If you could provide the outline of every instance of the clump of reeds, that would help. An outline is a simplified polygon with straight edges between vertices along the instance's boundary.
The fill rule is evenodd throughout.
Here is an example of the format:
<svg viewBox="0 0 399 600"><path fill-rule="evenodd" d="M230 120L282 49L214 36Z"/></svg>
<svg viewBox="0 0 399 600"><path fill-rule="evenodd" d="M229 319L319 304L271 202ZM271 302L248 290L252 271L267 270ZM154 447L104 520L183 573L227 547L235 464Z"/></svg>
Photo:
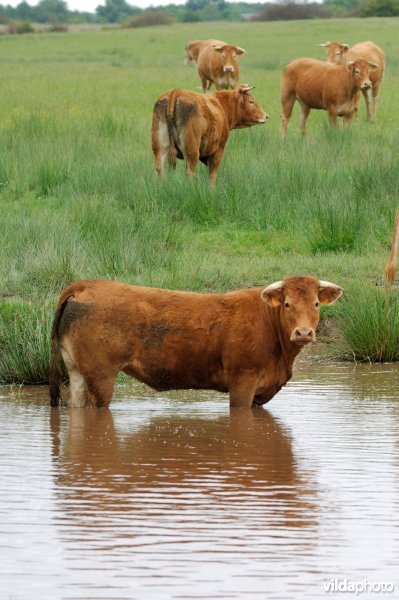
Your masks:
<svg viewBox="0 0 399 600"><path fill-rule="evenodd" d="M340 302L336 315L338 324L344 337L345 345L338 352L338 357L357 361L388 362L399 360L399 294L394 292L386 291L381 287L367 283L359 283L350 290L346 291Z"/></svg>
<svg viewBox="0 0 399 600"><path fill-rule="evenodd" d="M0 304L0 383L5 384L19 383L30 384L44 384L48 382L48 368L49 360L51 323L54 312L53 304L47 301L40 304L32 305L24 303L6 303Z"/></svg>

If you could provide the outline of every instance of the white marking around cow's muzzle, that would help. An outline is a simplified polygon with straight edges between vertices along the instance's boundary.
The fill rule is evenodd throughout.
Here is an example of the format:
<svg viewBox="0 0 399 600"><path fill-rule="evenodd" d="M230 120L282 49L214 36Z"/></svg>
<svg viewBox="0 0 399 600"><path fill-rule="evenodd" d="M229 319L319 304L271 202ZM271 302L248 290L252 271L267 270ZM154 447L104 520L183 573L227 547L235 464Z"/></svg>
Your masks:
<svg viewBox="0 0 399 600"><path fill-rule="evenodd" d="M368 82L363 82L361 85L361 89L368 89L372 87L371 81L366 81Z"/></svg>
<svg viewBox="0 0 399 600"><path fill-rule="evenodd" d="M224 72L227 73L229 72L232 73L234 72L234 67L232 66L224 66L223 69Z"/></svg>
<svg viewBox="0 0 399 600"><path fill-rule="evenodd" d="M262 124L266 122L269 118L268 114L266 113L264 113L264 117L263 117L257 121L259 123L257 124Z"/></svg>

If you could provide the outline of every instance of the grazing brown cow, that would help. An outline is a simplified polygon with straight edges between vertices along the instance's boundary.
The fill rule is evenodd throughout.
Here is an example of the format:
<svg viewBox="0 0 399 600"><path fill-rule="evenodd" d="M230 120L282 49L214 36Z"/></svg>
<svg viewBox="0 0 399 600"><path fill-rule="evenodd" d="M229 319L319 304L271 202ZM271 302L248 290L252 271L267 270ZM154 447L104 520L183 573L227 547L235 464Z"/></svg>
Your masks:
<svg viewBox="0 0 399 600"><path fill-rule="evenodd" d="M384 272L389 287L392 285L396 275L398 259L399 247L399 209L397 210L394 226L392 243L391 252L390 256L386 264Z"/></svg>
<svg viewBox="0 0 399 600"><path fill-rule="evenodd" d="M162 175L166 161L175 168L177 158L186 160L186 174L195 175L199 160L208 166L211 183L215 183L219 165L222 158L229 134L232 129L245 128L266 122L268 116L258 104L249 92L252 88L241 84L236 90L215 92L207 96L186 90L173 89L163 94L157 101L154 107L152 126L152 148L158 174Z"/></svg>
<svg viewBox="0 0 399 600"><path fill-rule="evenodd" d="M214 84L217 90L230 89L234 89L237 83L239 75L239 66L236 58L246 53L243 48L219 40L211 39L208 40L197 40L189 43L185 49L185 63L188 64L193 60L197 63L198 71L202 85L202 89L204 93Z"/></svg>
<svg viewBox="0 0 399 600"><path fill-rule="evenodd" d="M283 71L281 86L282 117L281 134L285 135L295 101L298 100L301 108L300 117L300 129L302 134L306 134L306 121L311 109L322 109L327 111L331 125L337 126L337 116L343 116L344 127L348 127L357 109L360 90L371 88L370 72L378 66L363 60L359 60L349 63L345 66L337 66L314 59L305 58L294 60Z"/></svg>
<svg viewBox="0 0 399 600"><path fill-rule="evenodd" d="M58 354L60 350L69 374L70 386L69 406L107 407L111 400L116 376L120 370L157 390L186 389L209 389L230 393L230 406L250 408L252 404L260 405L269 401L291 377L294 360L304 346L315 339L315 331L319 321L319 305L332 303L342 294L342 287L308 276L293 276L265 287L235 291L224 294L200 294L134 286L110 281L79 281L66 288L59 298L52 330L52 355L50 367L50 394L52 407L59 405L61 373Z"/></svg>
<svg viewBox="0 0 399 600"><path fill-rule="evenodd" d="M376 68L370 72L370 80L372 84L372 88L363 89L362 92L365 100L368 119L372 119L376 116L381 85L384 77L385 65L385 55L382 49L371 41L365 41L350 47L346 44L342 44L337 42L327 42L321 45L327 49L327 61L332 64L341 65L349 64L347 62L363 59L376 65ZM371 107L371 101L370 96L372 96L373 101Z"/></svg>

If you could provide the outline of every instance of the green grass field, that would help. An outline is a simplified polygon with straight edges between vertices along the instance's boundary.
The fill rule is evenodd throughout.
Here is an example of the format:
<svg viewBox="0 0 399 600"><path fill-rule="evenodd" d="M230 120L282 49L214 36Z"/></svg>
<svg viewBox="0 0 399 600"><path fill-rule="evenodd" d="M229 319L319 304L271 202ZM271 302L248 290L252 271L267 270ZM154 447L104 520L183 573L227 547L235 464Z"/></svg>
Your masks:
<svg viewBox="0 0 399 600"><path fill-rule="evenodd" d="M9 382L45 380L43 367L37 377L24 374L26 331L47 331L54 299L62 287L78 278L110 278L137 284L201 291L217 291L269 283L286 275L308 273L344 286L349 304L365 302L364 288L383 285L382 272L388 253L395 211L398 207L399 151L399 57L395 51L399 19L357 19L268 23L218 23L22 36L1 36L0 157L0 380ZM254 94L271 119L266 125L231 133L214 192L208 186L206 169L201 165L196 180L186 179L183 161L159 183L156 177L150 143L152 108L159 95L173 86L199 91L200 83L195 67L183 66L183 49L189 39L215 37L243 46L248 54L241 58L240 81L257 86ZM324 59L324 51L315 44L331 40L352 43L370 38L386 51L388 66L376 122L367 124L363 99L360 104L358 121L347 131L329 129L325 111L311 111L307 139L301 140L295 110L286 141L281 142L279 85L282 68L293 58L308 56ZM354 355L363 360L375 356L371 350L359 355L342 347L336 356ZM46 356L46 346L31 342L33 365L39 352ZM331 307L325 314L349 314L346 301L341 307ZM342 327L358 327L353 311ZM12 353L20 356L21 369L16 369ZM27 329L9 326L26 319ZM399 347L388 357L399 358ZM369 335L363 318L359 325ZM389 298L396 305L396 294Z"/></svg>

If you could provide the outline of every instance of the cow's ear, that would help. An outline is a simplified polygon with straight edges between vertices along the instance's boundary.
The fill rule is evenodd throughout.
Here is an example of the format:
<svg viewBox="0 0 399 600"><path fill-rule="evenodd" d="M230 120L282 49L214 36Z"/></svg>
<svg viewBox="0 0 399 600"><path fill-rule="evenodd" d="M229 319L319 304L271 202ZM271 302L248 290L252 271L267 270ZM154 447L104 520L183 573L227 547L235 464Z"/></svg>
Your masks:
<svg viewBox="0 0 399 600"><path fill-rule="evenodd" d="M223 52L224 47L219 45L213 45L213 48L216 52L221 53Z"/></svg>
<svg viewBox="0 0 399 600"><path fill-rule="evenodd" d="M246 52L243 48L239 47L235 47L235 53L240 56L246 53Z"/></svg>
<svg viewBox="0 0 399 600"><path fill-rule="evenodd" d="M347 64L347 68L350 69L353 67L355 61L348 61Z"/></svg>
<svg viewBox="0 0 399 600"><path fill-rule="evenodd" d="M330 304L334 302L341 296L343 292L343 288L332 283L325 281L319 281L319 290L318 294L319 300L321 304Z"/></svg>
<svg viewBox="0 0 399 600"><path fill-rule="evenodd" d="M283 303L284 299L283 292L283 281L278 281L268 286L261 292L261 296L262 300L271 306L276 307Z"/></svg>
<svg viewBox="0 0 399 600"><path fill-rule="evenodd" d="M347 44L341 44L341 48L344 54L345 53L349 50L349 45Z"/></svg>

